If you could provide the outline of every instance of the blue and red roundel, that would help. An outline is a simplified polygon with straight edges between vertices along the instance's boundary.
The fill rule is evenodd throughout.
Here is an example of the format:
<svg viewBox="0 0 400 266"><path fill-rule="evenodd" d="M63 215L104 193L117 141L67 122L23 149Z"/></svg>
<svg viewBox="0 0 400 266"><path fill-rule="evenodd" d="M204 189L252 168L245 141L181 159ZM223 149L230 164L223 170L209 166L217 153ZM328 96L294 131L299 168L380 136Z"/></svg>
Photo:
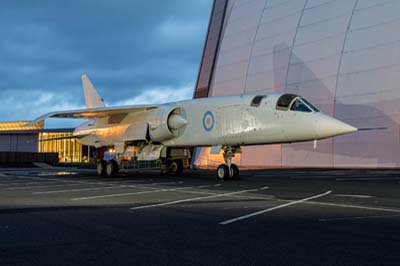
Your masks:
<svg viewBox="0 0 400 266"><path fill-rule="evenodd" d="M213 113L210 111L208 111L204 113L203 120L203 128L208 132L212 131L212 130L214 126L215 121Z"/></svg>

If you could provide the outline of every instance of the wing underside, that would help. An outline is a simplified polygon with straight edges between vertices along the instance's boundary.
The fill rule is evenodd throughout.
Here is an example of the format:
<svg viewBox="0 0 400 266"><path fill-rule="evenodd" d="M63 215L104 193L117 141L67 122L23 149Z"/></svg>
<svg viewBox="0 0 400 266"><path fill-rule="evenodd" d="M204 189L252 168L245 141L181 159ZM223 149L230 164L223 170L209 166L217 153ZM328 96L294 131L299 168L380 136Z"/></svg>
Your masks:
<svg viewBox="0 0 400 266"><path fill-rule="evenodd" d="M38 142L52 141L56 140L73 139L80 139L85 137L90 136L90 134L87 134L83 135L76 135L66 136L51 138L47 138L39 139Z"/></svg>
<svg viewBox="0 0 400 266"><path fill-rule="evenodd" d="M149 110L158 108L158 105L144 105L140 106L136 106L116 107L109 107L93 108L77 110L65 111L55 112L51 112L39 117L27 124L27 126L32 125L38 122L45 120L49 118L54 118L87 119L108 117L117 115L121 115L138 112L144 112Z"/></svg>

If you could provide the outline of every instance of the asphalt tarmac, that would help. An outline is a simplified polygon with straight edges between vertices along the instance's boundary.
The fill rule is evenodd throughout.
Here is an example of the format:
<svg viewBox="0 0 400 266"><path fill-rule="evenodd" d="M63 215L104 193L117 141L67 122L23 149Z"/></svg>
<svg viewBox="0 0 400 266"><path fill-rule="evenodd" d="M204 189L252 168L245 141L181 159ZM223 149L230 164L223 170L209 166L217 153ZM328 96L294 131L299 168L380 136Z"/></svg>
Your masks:
<svg viewBox="0 0 400 266"><path fill-rule="evenodd" d="M92 171L52 169L48 170L32 169L2 169L0 173L0 265L39 265L43 266L70 265L98 266L103 265L261 265L318 265L365 266L400 265L400 170L278 170L242 171L240 180L221 182L214 179L214 172L199 170L186 172L180 177L160 176L157 171L134 172L113 178L97 177Z"/></svg>

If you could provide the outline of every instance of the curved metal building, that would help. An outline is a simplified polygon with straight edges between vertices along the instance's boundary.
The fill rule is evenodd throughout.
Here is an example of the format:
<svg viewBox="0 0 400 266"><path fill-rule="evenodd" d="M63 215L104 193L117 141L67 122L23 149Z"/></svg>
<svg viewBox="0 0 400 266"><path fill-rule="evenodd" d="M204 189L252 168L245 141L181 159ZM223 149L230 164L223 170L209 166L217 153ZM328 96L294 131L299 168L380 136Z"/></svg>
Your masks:
<svg viewBox="0 0 400 266"><path fill-rule="evenodd" d="M312 143L276 145L243 148L243 152L235 161L243 166L281 167L400 167L400 136L399 132L400 110L400 1L396 0L215 0L212 12L195 93L195 97L202 97L233 94L273 92L290 92L302 95L326 113L334 116L359 128L385 128L381 130L361 131L348 135L320 141L315 150ZM204 148L197 156L197 164L211 164L213 159Z"/></svg>

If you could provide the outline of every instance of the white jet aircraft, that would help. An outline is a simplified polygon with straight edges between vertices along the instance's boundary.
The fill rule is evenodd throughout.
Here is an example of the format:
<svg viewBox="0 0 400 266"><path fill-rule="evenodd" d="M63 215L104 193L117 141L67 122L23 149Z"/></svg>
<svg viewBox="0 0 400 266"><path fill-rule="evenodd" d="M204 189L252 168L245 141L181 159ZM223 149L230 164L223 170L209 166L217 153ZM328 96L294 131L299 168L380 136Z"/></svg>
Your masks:
<svg viewBox="0 0 400 266"><path fill-rule="evenodd" d="M188 160L191 148L196 147L212 147L218 154L221 149L226 164L221 164L217 169L217 178L222 179L236 178L239 174L239 168L231 162L235 154L240 152L240 146L315 141L357 131L357 128L336 119L321 112L310 103L300 96L292 94L269 93L265 94L245 94L234 96L212 97L160 104L117 107L107 107L86 75L82 75L82 80L84 93L87 109L67 111L52 112L44 115L31 122L30 124L50 118L71 118L88 119L88 121L76 128L73 135L81 144L114 150L113 156L107 156L98 163L97 170L99 175L113 176L122 168L128 168L129 164L136 163L134 167L153 161L158 161L161 168L172 173L179 174Z"/></svg>

